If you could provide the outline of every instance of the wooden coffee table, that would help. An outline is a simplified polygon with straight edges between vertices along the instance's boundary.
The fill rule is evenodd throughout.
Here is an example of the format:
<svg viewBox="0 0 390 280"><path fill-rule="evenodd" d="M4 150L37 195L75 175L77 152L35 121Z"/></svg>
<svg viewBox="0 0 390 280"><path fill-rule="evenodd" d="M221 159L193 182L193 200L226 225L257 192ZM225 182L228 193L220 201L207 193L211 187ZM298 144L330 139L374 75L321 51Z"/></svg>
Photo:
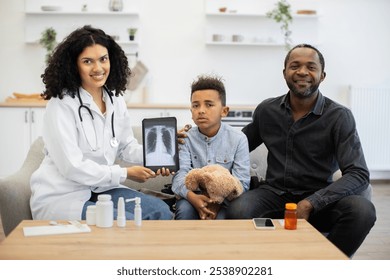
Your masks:
<svg viewBox="0 0 390 280"><path fill-rule="evenodd" d="M255 230L251 220L159 221L143 221L142 227L136 228L131 220L124 229L115 226L111 228L99 228L91 225L91 232L87 233L26 237L23 233L23 227L32 226L48 225L49 221L37 221L25 220L0 244L0 259L48 259L79 260L84 259L93 260L102 259L117 260L121 259L148 260L178 259L183 260L248 260L311 259L323 260L328 259L348 259L345 255L305 220L298 220L298 230L286 230L275 220L276 230Z"/></svg>

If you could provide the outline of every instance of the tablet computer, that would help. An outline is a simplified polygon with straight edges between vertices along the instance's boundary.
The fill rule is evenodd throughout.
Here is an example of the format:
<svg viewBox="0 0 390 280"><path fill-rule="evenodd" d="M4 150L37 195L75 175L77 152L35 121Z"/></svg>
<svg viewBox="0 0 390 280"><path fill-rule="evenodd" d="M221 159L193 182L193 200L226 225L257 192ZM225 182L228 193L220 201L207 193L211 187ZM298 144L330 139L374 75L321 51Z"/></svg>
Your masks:
<svg viewBox="0 0 390 280"><path fill-rule="evenodd" d="M176 172L179 168L178 144L177 139L177 121L175 117L165 117L161 118L147 118L142 120L143 146L143 152L144 166L155 171L163 167L168 168L172 172Z"/></svg>

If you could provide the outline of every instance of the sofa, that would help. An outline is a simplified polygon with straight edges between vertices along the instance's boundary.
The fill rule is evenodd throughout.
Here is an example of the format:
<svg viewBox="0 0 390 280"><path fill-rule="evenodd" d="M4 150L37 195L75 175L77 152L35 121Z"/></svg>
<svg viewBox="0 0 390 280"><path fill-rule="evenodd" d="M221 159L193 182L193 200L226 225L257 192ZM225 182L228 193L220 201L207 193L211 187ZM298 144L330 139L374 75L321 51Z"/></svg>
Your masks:
<svg viewBox="0 0 390 280"><path fill-rule="evenodd" d="M3 228L6 236L23 220L28 220L32 218L29 202L31 193L30 186L30 178L32 174L39 166L44 157L43 152L44 143L41 136L35 140L31 146L24 162L20 169L16 173L4 178L0 178L0 211ZM165 185L171 183L172 179L172 175L165 177L159 176L142 183L135 182L130 180L126 180L125 185L137 190L154 195L159 196ZM265 179L267 150L263 144L250 153L250 168L251 176L259 180ZM141 127L133 127L134 135L139 142L142 143L142 136ZM371 199L371 186L367 190L364 195ZM335 173L335 179L340 176L340 173ZM118 164L125 166L124 162L118 162Z"/></svg>
<svg viewBox="0 0 390 280"><path fill-rule="evenodd" d="M31 193L30 186L30 178L32 174L39 166L44 157L43 150L44 143L40 136L32 144L21 168L15 173L4 178L0 178L0 213L4 232L6 236L23 220L28 220L32 218L29 202ZM126 180L124 185L143 192L159 196L164 186L171 183L172 179L172 175L165 177L159 176L142 183L135 182L130 180ZM263 178L265 174L265 169L266 149L262 148L258 148L255 152L251 153L251 174L256 175ZM133 128L135 138L142 144L142 131L140 125ZM126 166L125 163L118 161L119 165Z"/></svg>

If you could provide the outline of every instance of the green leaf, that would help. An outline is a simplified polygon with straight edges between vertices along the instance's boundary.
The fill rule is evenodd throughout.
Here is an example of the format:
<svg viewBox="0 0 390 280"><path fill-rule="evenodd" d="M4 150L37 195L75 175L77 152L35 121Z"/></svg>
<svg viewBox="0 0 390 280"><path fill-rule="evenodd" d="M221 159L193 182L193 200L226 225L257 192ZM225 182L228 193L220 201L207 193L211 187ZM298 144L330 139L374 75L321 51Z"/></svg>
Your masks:
<svg viewBox="0 0 390 280"><path fill-rule="evenodd" d="M47 51L45 60L46 64L47 64L50 57L56 45L56 38L57 34L53 27L52 29L52 27L46 29L41 33L41 37L39 41L40 45L44 47L46 50Z"/></svg>
<svg viewBox="0 0 390 280"><path fill-rule="evenodd" d="M286 49L290 49L291 40L291 36L292 32L289 28L290 23L291 24L293 19L291 13L291 7L289 3L285 0L279 0L275 5L276 7L272 10L266 13L266 16L274 20L278 23L282 23L280 27L283 35L286 47Z"/></svg>

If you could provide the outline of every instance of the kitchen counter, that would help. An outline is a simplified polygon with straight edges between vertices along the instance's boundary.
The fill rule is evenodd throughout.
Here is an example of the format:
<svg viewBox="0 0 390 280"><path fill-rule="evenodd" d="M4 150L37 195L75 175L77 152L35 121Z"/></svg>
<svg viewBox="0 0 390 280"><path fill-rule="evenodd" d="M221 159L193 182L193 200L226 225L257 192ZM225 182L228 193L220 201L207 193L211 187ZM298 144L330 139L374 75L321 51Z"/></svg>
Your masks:
<svg viewBox="0 0 390 280"><path fill-rule="evenodd" d="M47 102L48 101L22 101L18 102L15 101L11 102L0 102L0 107L45 107Z"/></svg>

